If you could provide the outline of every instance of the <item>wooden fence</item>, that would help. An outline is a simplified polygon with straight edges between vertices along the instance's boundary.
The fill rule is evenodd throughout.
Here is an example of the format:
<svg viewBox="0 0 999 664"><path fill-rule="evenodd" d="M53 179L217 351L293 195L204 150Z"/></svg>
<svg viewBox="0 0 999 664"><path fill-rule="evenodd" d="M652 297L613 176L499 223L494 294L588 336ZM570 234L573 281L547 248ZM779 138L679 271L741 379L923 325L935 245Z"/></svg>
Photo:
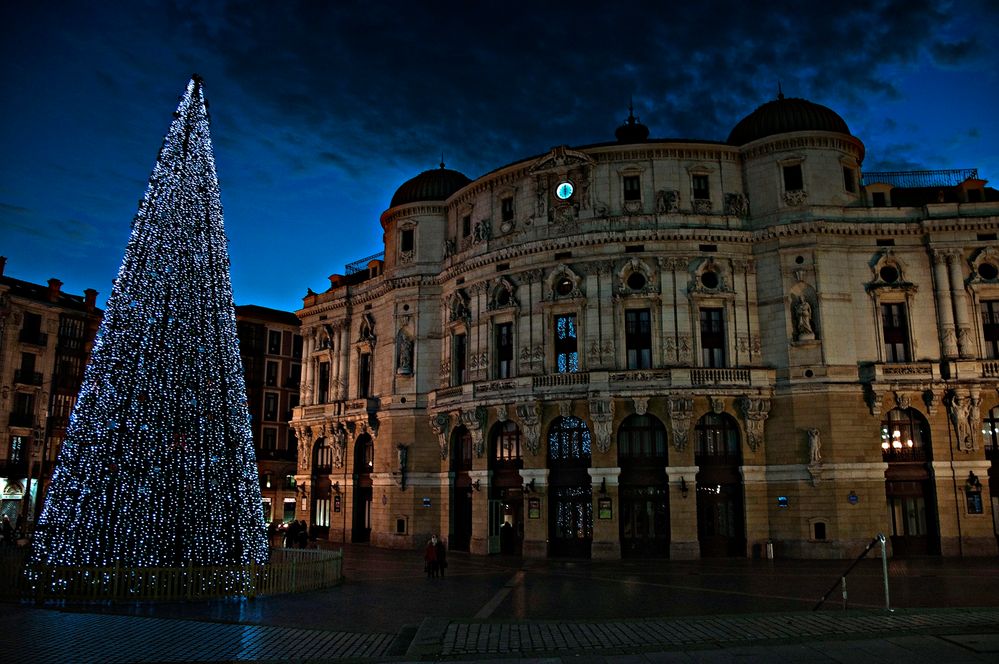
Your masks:
<svg viewBox="0 0 999 664"><path fill-rule="evenodd" d="M330 587L342 583L342 550L314 550L272 549L269 563L228 566L144 567L133 568L117 565L105 567L52 567L29 564L27 547L3 547L0 551L0 597L20 599L86 601L114 601L208 599L241 596L252 598L257 596L307 591Z"/></svg>

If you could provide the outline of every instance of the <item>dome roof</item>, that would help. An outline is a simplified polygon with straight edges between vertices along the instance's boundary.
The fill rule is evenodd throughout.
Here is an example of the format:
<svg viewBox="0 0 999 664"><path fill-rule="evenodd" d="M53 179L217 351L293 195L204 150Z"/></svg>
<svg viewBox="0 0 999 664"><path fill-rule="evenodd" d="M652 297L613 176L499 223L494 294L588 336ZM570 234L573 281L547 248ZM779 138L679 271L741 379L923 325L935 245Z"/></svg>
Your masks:
<svg viewBox="0 0 999 664"><path fill-rule="evenodd" d="M615 131L615 137L619 143L634 143L643 142L647 140L649 133L648 127L641 123L633 114L633 108L630 104L629 109L629 116L624 124L618 127Z"/></svg>
<svg viewBox="0 0 999 664"><path fill-rule="evenodd" d="M846 123L837 113L826 107L800 98L785 98L781 93L776 100L765 103L740 121L730 133L727 142L732 145L742 145L774 134L802 131L829 131L850 134Z"/></svg>
<svg viewBox="0 0 999 664"><path fill-rule="evenodd" d="M442 162L439 168L425 171L405 182L397 189L391 200L390 207L421 201L444 201L455 192L471 182L469 178L460 172L445 168Z"/></svg>

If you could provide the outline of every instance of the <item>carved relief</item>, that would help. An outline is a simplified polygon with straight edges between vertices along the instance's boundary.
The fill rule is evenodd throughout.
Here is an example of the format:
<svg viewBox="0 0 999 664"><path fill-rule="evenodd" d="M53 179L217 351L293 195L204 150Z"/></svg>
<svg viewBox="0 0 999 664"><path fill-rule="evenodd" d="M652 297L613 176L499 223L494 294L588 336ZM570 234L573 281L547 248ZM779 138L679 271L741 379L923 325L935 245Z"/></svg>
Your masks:
<svg viewBox="0 0 999 664"><path fill-rule="evenodd" d="M633 397L633 401L635 413L640 416L644 416L647 412L649 397Z"/></svg>
<svg viewBox="0 0 999 664"><path fill-rule="evenodd" d="M725 214L740 217L747 217L749 212L748 200L744 194L740 193L726 193L724 198Z"/></svg>
<svg viewBox="0 0 999 664"><path fill-rule="evenodd" d="M448 441L450 422L449 414L441 412L430 416L429 421L433 432L437 435L440 448L441 459L444 460L448 458Z"/></svg>
<svg viewBox="0 0 999 664"><path fill-rule="evenodd" d="M497 421L501 423L506 422L509 418L508 409L506 404L501 404L495 407L496 417Z"/></svg>
<svg viewBox="0 0 999 664"><path fill-rule="evenodd" d="M764 442L764 423L767 418L771 405L770 399L743 396L739 401L739 405L745 420L747 443L754 452Z"/></svg>
<svg viewBox="0 0 999 664"><path fill-rule="evenodd" d="M397 334L397 373L404 375L411 375L413 372L413 361L414 341L403 328Z"/></svg>
<svg viewBox="0 0 999 664"><path fill-rule="evenodd" d="M524 433L526 446L531 453L536 456L539 452L541 404L536 400L525 403L518 404L516 408L517 415Z"/></svg>
<svg viewBox="0 0 999 664"><path fill-rule="evenodd" d="M611 445L612 439L614 404L613 399L600 399L594 398L589 400L589 407L590 417L593 423L596 442L597 447L600 452L605 453L609 451Z"/></svg>
<svg viewBox="0 0 999 664"><path fill-rule="evenodd" d="M967 453L978 449L980 436L975 433L979 428L979 413L972 411L979 411L980 399L973 399L969 396L962 395L952 391L949 399L948 410L956 435L956 446L958 450Z"/></svg>
<svg viewBox="0 0 999 664"><path fill-rule="evenodd" d="M332 441L333 468L343 468L345 460L347 432L341 424L331 424L329 428Z"/></svg>
<svg viewBox="0 0 999 664"><path fill-rule="evenodd" d="M460 415L462 423L466 426L471 436L473 444L473 449L477 457L481 458L484 453L484 432L487 420L487 409L483 406L478 406L473 409L462 411Z"/></svg>
<svg viewBox="0 0 999 664"><path fill-rule="evenodd" d="M676 190L660 190L656 192L656 213L663 214L679 213L680 209L680 192Z"/></svg>
<svg viewBox="0 0 999 664"><path fill-rule="evenodd" d="M783 192L783 200L785 204L791 207L798 207L804 205L808 197L807 191L801 189L797 190L791 190Z"/></svg>
<svg viewBox="0 0 999 664"><path fill-rule="evenodd" d="M896 407L903 410L908 410L911 406L911 397L908 395L897 391L893 393L896 403Z"/></svg>
<svg viewBox="0 0 999 664"><path fill-rule="evenodd" d="M521 361L532 365L543 361L544 357L543 347L540 344L533 347L525 346L521 348L520 357Z"/></svg>
<svg viewBox="0 0 999 664"><path fill-rule="evenodd" d="M677 395L670 395L667 400L667 409L670 418L672 433L673 445L676 450L681 451L686 447L694 405L693 399Z"/></svg>
<svg viewBox="0 0 999 664"><path fill-rule="evenodd" d="M722 414L725 409L725 403L723 398L720 397L708 396L711 411L715 414Z"/></svg>
<svg viewBox="0 0 999 664"><path fill-rule="evenodd" d="M398 256L398 263L401 265L411 264L413 262L415 253L412 249L411 251L401 251Z"/></svg>
<svg viewBox="0 0 999 664"><path fill-rule="evenodd" d="M696 214L710 214L712 210L712 203L710 199L692 199L692 211Z"/></svg>

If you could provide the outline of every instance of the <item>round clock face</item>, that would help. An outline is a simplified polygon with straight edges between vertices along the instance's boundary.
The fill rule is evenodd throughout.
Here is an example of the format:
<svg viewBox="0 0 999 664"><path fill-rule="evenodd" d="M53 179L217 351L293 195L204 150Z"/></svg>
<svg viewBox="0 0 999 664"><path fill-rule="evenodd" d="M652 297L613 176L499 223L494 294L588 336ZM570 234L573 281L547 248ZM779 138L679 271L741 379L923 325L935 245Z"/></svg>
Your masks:
<svg viewBox="0 0 999 664"><path fill-rule="evenodd" d="M565 200L569 199L572 196L574 189L572 184L568 182L562 182L557 186L556 190L556 194L560 199Z"/></svg>

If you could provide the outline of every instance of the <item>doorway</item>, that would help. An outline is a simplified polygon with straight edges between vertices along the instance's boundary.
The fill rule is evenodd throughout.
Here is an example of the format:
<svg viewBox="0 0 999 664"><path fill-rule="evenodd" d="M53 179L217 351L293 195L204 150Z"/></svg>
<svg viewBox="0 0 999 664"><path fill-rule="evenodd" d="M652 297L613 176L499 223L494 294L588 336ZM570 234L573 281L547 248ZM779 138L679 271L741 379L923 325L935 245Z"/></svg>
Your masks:
<svg viewBox="0 0 999 664"><path fill-rule="evenodd" d="M591 554L593 533L592 481L588 472L591 462L591 435L586 425L581 419L571 416L557 418L550 427L548 440L549 490L549 556L557 557L589 558Z"/></svg>
<svg viewBox="0 0 999 664"><path fill-rule="evenodd" d="M371 475L373 471L374 451L372 438L366 433L357 438L354 449L354 489L352 531L352 543L370 543L371 525L371 509L373 492Z"/></svg>

